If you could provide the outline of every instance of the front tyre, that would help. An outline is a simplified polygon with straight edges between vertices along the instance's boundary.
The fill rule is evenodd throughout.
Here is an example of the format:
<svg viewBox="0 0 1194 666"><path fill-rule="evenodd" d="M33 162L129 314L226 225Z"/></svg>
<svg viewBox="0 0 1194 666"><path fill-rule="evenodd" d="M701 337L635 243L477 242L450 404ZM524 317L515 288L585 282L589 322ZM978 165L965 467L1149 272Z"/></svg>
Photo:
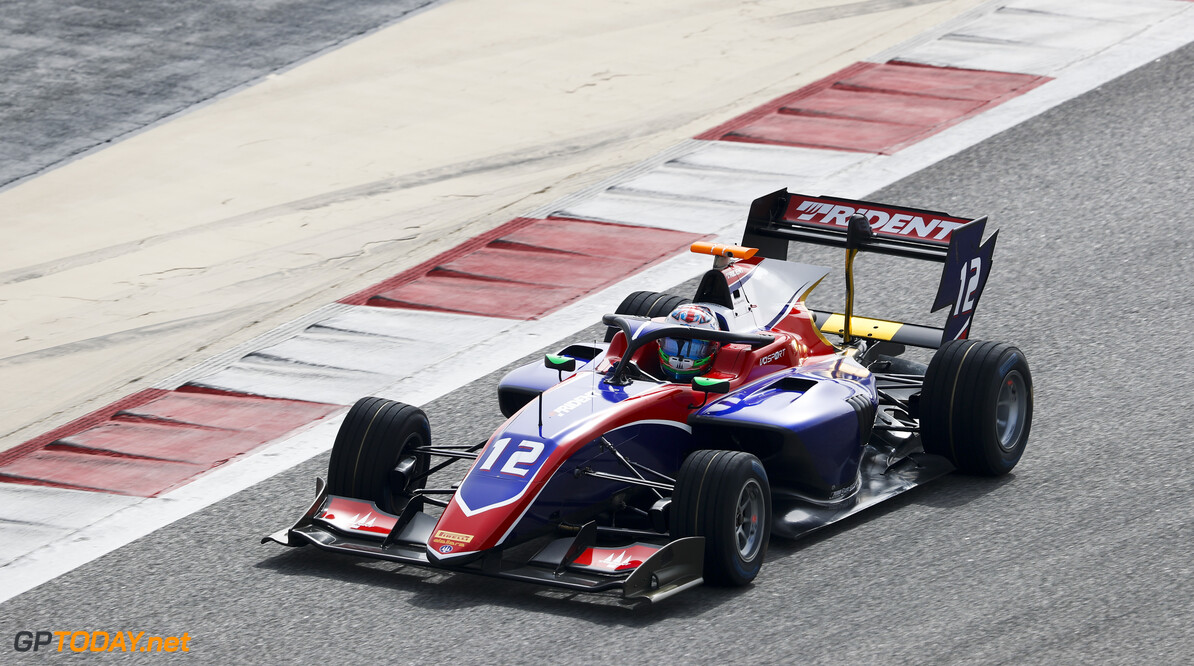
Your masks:
<svg viewBox="0 0 1194 666"><path fill-rule="evenodd" d="M771 518L771 493L766 473L761 462L753 455L740 451L699 450L687 457L681 467L677 477L671 505L672 534L674 538L693 536L705 537L704 579L716 585L741 586L749 584L759 573L765 558L770 534Z"/></svg>
<svg viewBox="0 0 1194 666"><path fill-rule="evenodd" d="M946 343L935 353L926 373L920 401L921 440L927 452L947 457L961 472L995 477L1010 472L1023 455L1030 432L1033 408L1032 378L1023 351L1004 343L957 340Z"/></svg>
<svg viewBox="0 0 1194 666"><path fill-rule="evenodd" d="M400 513L415 491L424 487L429 464L429 455L415 451L430 444L429 422L423 410L406 404L376 397L366 397L357 401L349 411L339 430L332 449L328 472L328 493L375 502L379 508L390 513Z"/></svg>

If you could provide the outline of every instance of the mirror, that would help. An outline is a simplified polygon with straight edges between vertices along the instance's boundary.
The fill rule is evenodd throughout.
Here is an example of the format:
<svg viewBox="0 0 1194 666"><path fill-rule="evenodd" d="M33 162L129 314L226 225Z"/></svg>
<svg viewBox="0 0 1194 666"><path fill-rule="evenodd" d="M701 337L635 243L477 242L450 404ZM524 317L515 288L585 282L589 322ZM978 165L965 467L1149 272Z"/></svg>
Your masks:
<svg viewBox="0 0 1194 666"><path fill-rule="evenodd" d="M545 366L549 369L553 369L562 372L573 372L576 368L576 359L565 356L553 354L547 354L545 357Z"/></svg>
<svg viewBox="0 0 1194 666"><path fill-rule="evenodd" d="M729 392L730 386L729 380L725 379L717 379L697 376L692 379L691 385L694 390L707 393L725 394Z"/></svg>

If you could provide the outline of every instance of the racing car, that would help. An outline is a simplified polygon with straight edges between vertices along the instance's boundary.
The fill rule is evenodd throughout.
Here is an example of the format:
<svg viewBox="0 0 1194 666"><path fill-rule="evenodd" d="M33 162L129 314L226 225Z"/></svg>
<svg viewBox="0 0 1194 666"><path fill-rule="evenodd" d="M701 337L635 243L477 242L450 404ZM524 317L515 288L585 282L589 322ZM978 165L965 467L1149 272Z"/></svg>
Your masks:
<svg viewBox="0 0 1194 666"><path fill-rule="evenodd" d="M759 574L772 535L795 539L954 470L980 476L1011 472L1025 450L1032 419L1032 379L1024 353L1013 345L969 339L974 313L986 283L997 233L983 240L986 221L863 201L802 195L780 190L752 202L740 246L698 242L691 249L714 258L692 298L636 291L604 319L607 341L575 343L506 375L497 387L499 407L508 418L487 440L472 444L433 444L426 414L416 407L377 397L362 398L349 410L333 444L326 482L317 479L317 497L295 524L262 540L460 572L468 572L588 592L615 591L627 599L661 600L703 582L734 586L748 585ZM854 315L853 261L860 251L941 262L942 274L932 311L950 308L943 328ZM845 248L846 298L843 313L809 309L805 300L830 269L787 261L789 243L795 241ZM668 369L676 345L716 349L705 368ZM462 460L471 465L458 483L428 488L431 476ZM902 356L910 346L934 350L927 366ZM680 310L706 319L703 326L668 315Z"/></svg>

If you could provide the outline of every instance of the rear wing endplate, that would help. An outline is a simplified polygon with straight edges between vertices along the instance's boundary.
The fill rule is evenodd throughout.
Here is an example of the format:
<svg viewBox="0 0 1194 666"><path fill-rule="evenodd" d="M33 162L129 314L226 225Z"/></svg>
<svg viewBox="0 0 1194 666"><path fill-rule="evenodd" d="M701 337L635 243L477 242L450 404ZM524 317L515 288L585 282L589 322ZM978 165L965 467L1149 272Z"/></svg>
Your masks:
<svg viewBox="0 0 1194 666"><path fill-rule="evenodd" d="M864 216L873 232L873 236L859 241L858 251L932 261L944 264L938 290L931 311L951 307L949 318L942 329L918 326L916 341L903 342L936 349L945 341L968 337L974 313L990 272L992 255L998 232L983 240L987 217L970 220L935 211L898 207L872 202L824 196L816 197L792 193L784 189L757 199L752 203L741 245L759 249L758 256L786 261L789 242L794 241L846 248L849 219L855 215Z"/></svg>

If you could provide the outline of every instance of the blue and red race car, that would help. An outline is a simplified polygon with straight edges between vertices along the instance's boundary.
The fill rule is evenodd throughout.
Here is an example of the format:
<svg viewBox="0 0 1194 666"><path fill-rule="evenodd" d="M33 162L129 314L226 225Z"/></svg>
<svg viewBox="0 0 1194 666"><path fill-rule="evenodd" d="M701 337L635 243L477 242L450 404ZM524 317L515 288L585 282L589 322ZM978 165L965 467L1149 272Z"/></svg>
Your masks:
<svg viewBox="0 0 1194 666"><path fill-rule="evenodd" d="M744 586L759 574L772 533L793 539L956 469L974 475L1008 473L1023 455L1032 419L1032 380L1024 354L1012 345L966 339L990 268L995 235L982 242L986 219L969 220L940 213L837 198L796 195L780 190L753 202L740 247L697 243L692 250L714 257L691 302L712 316L712 325L697 327L665 316L689 299L638 291L603 320L610 328L606 343L576 343L507 375L498 386L499 403L508 420L486 441L475 445L435 445L425 415L419 408L380 398L363 398L350 409L334 443L326 483L318 482L318 497L294 525L265 539L291 546L312 545L332 551L586 591L618 590L625 597L657 601L702 582ZM853 315L852 259L862 250L944 263L934 309L951 308L943 329ZM809 310L804 300L829 269L786 261L790 240L842 247L846 252L847 298L843 314ZM693 340L716 350L708 366L679 382L661 348ZM460 460L472 461L462 481L449 488L427 488L431 475ZM909 345L936 350L927 366L900 357Z"/></svg>

